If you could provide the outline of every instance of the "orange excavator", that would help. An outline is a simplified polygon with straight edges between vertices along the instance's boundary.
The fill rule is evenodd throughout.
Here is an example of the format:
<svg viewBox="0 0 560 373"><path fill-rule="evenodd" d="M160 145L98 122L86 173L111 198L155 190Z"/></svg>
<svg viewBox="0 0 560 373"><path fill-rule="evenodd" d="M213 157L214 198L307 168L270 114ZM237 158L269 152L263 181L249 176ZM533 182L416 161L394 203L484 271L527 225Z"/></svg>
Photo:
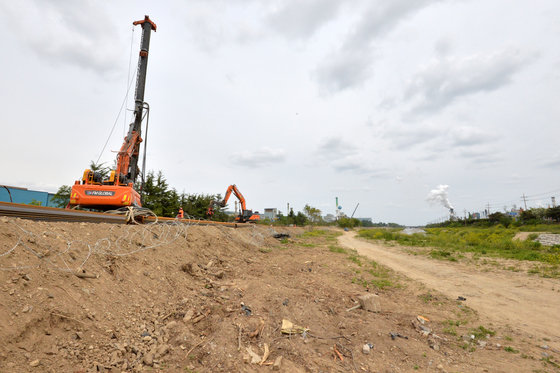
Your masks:
<svg viewBox="0 0 560 373"><path fill-rule="evenodd" d="M207 211L207 215L212 216L214 213L214 207L216 206L225 207L232 193L236 196L240 203L241 207L241 213L234 220L243 223L247 222L252 223L256 223L260 218L257 211L254 213L246 208L246 201L245 199L235 184L228 186L224 199L221 202L213 200L210 204Z"/></svg>
<svg viewBox="0 0 560 373"><path fill-rule="evenodd" d="M151 31L156 31L156 24L146 15L144 20L136 21L132 25L142 25L142 36L138 64L135 98L134 121L130 124L128 133L117 156L116 169L111 171L109 177L104 180L101 174L88 169L84 171L82 179L76 181L71 190L70 202L67 208L82 207L101 210L109 210L127 206L134 206L141 207L141 196L134 188L134 184L140 171L138 165L141 137L141 127L144 117L149 117L149 106L144 100L144 96L149 46ZM144 164L145 162L145 148L144 150Z"/></svg>

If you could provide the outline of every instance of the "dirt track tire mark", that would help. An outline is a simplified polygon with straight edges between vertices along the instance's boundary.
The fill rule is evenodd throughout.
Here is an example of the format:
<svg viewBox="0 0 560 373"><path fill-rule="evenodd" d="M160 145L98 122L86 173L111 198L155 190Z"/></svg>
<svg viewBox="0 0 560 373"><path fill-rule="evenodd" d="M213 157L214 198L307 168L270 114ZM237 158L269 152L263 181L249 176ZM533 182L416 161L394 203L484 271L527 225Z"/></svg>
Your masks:
<svg viewBox="0 0 560 373"><path fill-rule="evenodd" d="M492 272L480 272L474 267L458 263L442 262L424 257L404 253L400 249L358 239L355 232L345 232L339 239L339 244L354 249L359 253L406 276L440 292L452 299L462 296L466 297L468 306L478 311L480 315L500 325L508 325L540 338L547 337L558 346L560 341L560 280L539 278L525 273L500 271Z"/></svg>

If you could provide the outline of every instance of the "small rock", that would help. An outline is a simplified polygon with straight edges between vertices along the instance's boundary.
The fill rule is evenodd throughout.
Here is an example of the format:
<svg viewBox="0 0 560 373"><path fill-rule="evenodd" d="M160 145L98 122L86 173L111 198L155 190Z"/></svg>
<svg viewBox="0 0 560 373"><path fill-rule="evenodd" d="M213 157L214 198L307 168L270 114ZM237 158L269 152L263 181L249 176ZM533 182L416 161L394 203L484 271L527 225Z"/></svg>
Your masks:
<svg viewBox="0 0 560 373"><path fill-rule="evenodd" d="M548 350L549 348L549 346L547 345L541 345L543 346L539 346L543 349Z"/></svg>
<svg viewBox="0 0 560 373"><path fill-rule="evenodd" d="M434 338L430 337L428 340L428 343L429 347L436 351L438 351L440 350L440 346L439 344Z"/></svg>
<svg viewBox="0 0 560 373"><path fill-rule="evenodd" d="M442 364L438 364L437 367L437 369L443 371L444 369L443 365Z"/></svg>
<svg viewBox="0 0 560 373"><path fill-rule="evenodd" d="M154 354L150 352L144 356L143 361L145 365L152 366L153 364Z"/></svg>
<svg viewBox="0 0 560 373"><path fill-rule="evenodd" d="M280 370L282 360L282 356L278 356L275 360L273 366L273 370Z"/></svg>
<svg viewBox="0 0 560 373"><path fill-rule="evenodd" d="M31 309L32 308L28 305L26 305L22 310L23 313L26 313L30 311Z"/></svg>
<svg viewBox="0 0 560 373"><path fill-rule="evenodd" d="M550 355L546 352L542 352L541 354L544 358L548 358Z"/></svg>
<svg viewBox="0 0 560 373"><path fill-rule="evenodd" d="M223 279L225 275L225 272L224 271L220 271L216 273L215 276L219 279Z"/></svg>
<svg viewBox="0 0 560 373"><path fill-rule="evenodd" d="M14 295L15 293L15 289L11 289L9 292L9 295Z"/></svg>
<svg viewBox="0 0 560 373"><path fill-rule="evenodd" d="M370 346L368 344L364 344L362 348L362 352L365 354L369 354L370 352Z"/></svg>
<svg viewBox="0 0 560 373"><path fill-rule="evenodd" d="M147 335L143 337L142 340L146 342L148 342L152 340L152 337L149 335Z"/></svg>
<svg viewBox="0 0 560 373"><path fill-rule="evenodd" d="M359 296L358 299L359 303L362 309L372 312L380 312L379 298L378 296L374 294L369 293Z"/></svg>
<svg viewBox="0 0 560 373"><path fill-rule="evenodd" d="M478 343L478 345L482 348L486 347L487 343L487 341L479 340Z"/></svg>
<svg viewBox="0 0 560 373"><path fill-rule="evenodd" d="M172 329L176 327L177 326L177 322L175 321L170 321L170 322L166 324L165 328L169 330L170 329Z"/></svg>
<svg viewBox="0 0 560 373"><path fill-rule="evenodd" d="M251 346L245 348L248 354L249 358L250 359L246 359L244 358L247 362L250 360L250 363L253 364L257 364L261 362L261 357L252 350Z"/></svg>
<svg viewBox="0 0 560 373"><path fill-rule="evenodd" d="M186 322L190 321L193 317L194 315L194 311L191 309L189 309L186 313L184 317L183 316L183 321Z"/></svg>
<svg viewBox="0 0 560 373"><path fill-rule="evenodd" d="M112 352L111 357L109 364L112 366L117 366L119 363L120 362L119 357L119 352L120 351L116 350Z"/></svg>
<svg viewBox="0 0 560 373"><path fill-rule="evenodd" d="M165 344L160 346L159 346L156 351L156 355L155 356L159 358L159 357L163 356L169 352L170 346Z"/></svg>
<svg viewBox="0 0 560 373"><path fill-rule="evenodd" d="M32 367L36 367L40 365L40 360L37 359L32 361L28 364Z"/></svg>

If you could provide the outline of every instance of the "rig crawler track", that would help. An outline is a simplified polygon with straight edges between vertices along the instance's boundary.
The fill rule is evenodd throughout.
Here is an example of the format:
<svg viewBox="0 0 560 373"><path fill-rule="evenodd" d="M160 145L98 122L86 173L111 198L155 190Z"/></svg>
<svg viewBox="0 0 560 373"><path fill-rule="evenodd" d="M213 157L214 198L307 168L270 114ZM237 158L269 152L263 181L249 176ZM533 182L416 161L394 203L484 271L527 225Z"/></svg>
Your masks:
<svg viewBox="0 0 560 373"><path fill-rule="evenodd" d="M0 216L4 216L15 217L40 221L54 221L77 222L107 223L126 224L126 218L124 215L78 210L74 210L37 206L4 202L0 202ZM187 219L181 219L177 221L188 224L207 225L219 225L231 227L245 227L251 225L245 224ZM169 222L175 222L178 220L173 218L158 217L157 221L162 223ZM153 217L149 217L144 220L147 222L154 222L157 220Z"/></svg>

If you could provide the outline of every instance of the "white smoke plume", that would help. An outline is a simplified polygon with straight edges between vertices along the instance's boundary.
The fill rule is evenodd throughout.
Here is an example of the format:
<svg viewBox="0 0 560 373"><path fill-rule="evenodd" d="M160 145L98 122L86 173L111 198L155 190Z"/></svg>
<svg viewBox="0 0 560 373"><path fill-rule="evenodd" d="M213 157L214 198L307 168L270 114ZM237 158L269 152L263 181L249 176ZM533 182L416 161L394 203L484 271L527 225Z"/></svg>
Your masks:
<svg viewBox="0 0 560 373"><path fill-rule="evenodd" d="M452 211L453 207L449 201L448 197L447 190L450 187L447 185L438 185L437 188L430 191L426 199L431 203L438 203L442 205L448 209Z"/></svg>

